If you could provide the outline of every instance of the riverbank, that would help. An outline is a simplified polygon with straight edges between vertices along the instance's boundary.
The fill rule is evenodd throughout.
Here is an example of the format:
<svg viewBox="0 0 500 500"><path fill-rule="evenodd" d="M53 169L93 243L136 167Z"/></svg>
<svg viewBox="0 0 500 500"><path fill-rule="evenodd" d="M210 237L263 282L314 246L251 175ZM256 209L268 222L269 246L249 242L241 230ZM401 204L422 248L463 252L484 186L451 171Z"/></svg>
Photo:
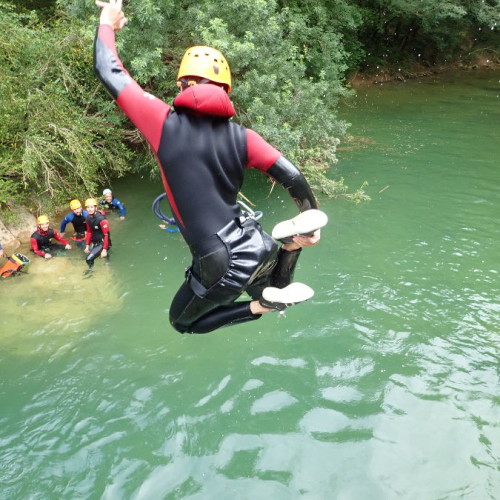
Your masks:
<svg viewBox="0 0 500 500"><path fill-rule="evenodd" d="M426 66L418 64L414 64L409 68L386 68L388 69L377 68L373 71L357 72L347 78L346 83L354 89L365 88L369 86L383 84L389 82L404 82L412 79L433 77L438 75L455 71L496 70L500 69L500 57L496 54L481 54L476 57L473 62L464 63L460 61L453 64Z"/></svg>
<svg viewBox="0 0 500 500"><path fill-rule="evenodd" d="M427 67L414 65L411 70L381 70L374 73L355 73L346 82L355 90L375 85L379 85L389 82L403 82L414 79L435 77L445 73L481 70L500 70L500 59L496 56L488 56L482 55L474 60L472 64L459 63L452 65L446 65ZM8 255L29 243L30 236L36 228L36 217L26 208L16 208L12 223L0 221L0 239ZM347 135L342 141L348 145L337 148L338 151L356 149L369 146L365 139L353 138ZM64 215L65 207L61 207L61 213L54 220L60 221ZM51 227L58 228L60 222L56 222ZM351 144L357 140L360 144Z"/></svg>

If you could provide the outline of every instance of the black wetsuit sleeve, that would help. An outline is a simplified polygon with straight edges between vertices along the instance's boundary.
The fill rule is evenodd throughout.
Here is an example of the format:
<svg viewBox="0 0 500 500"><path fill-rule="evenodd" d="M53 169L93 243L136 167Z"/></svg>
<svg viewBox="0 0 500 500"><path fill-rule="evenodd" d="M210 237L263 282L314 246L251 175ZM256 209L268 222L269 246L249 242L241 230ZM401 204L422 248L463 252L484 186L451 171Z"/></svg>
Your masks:
<svg viewBox="0 0 500 500"><path fill-rule="evenodd" d="M94 69L98 77L116 101L118 105L149 142L155 153L157 153L161 137L163 124L170 110L170 106L148 93L135 82L124 67L117 53L115 43L115 35L113 29L107 25L100 25L97 31L94 47Z"/></svg>
<svg viewBox="0 0 500 500"><path fill-rule="evenodd" d="M97 31L94 46L94 70L98 77L109 92L116 99L126 86L130 85L133 81L129 74L124 68L116 52L114 34L113 30L108 25L100 25Z"/></svg>
<svg viewBox="0 0 500 500"><path fill-rule="evenodd" d="M284 157L282 156L265 172L287 190L295 202L301 212L311 209L317 209L318 205L316 200L308 183L304 176L297 167Z"/></svg>

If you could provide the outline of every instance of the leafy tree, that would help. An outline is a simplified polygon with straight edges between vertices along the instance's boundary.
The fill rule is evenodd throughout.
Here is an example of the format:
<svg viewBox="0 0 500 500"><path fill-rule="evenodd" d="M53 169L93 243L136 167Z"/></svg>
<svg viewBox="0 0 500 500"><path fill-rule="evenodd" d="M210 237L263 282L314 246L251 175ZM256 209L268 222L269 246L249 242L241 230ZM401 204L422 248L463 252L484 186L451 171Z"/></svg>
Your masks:
<svg viewBox="0 0 500 500"><path fill-rule="evenodd" d="M336 106L340 97L346 94L339 77L340 69L335 75L334 70L323 70L308 74L307 64L298 35L294 38L287 37L286 33L298 28L295 22L296 18L289 10L279 11L274 1L266 0L249 3L243 0L236 0L224 9L224 18L220 17L220 7L216 4L207 2L203 9L187 11L188 16L196 15L196 26L191 32L191 42L220 46L232 63L235 80L233 97L242 122L259 132L309 172L319 167L325 171L335 160L334 154L338 136L344 133L346 125L336 118ZM332 58L341 59L344 52L332 42ZM330 184L330 195L335 191L335 186ZM328 183L324 183L322 188L327 189ZM307 38L306 32L302 35Z"/></svg>
<svg viewBox="0 0 500 500"><path fill-rule="evenodd" d="M330 195L346 195L346 186L332 180L331 166L335 164L335 146L347 127L336 115L337 102L348 93L343 82L346 72L375 66L397 64L418 60L430 64L485 50L498 53L498 24L500 20L500 0L269 0L235 0L224 4L211 0L186 0L180 4L171 0L130 0L125 7L130 23L118 37L118 47L126 65L137 80L152 93L170 102L177 93L175 82L178 64L186 47L200 44L213 45L225 53L231 63L234 85L232 96L239 122L256 130L299 165L313 184ZM137 132L124 117L96 79L92 67L92 45L99 12L91 0L0 0L0 114L0 210L20 199L47 209L73 197L95 193L97 186L110 178L138 169L157 171L153 157ZM353 197L364 198L363 185Z"/></svg>
<svg viewBox="0 0 500 500"><path fill-rule="evenodd" d="M311 34L305 29L300 37L301 26L296 15L288 9L280 9L275 0L257 0L251 3L241 0L235 0L222 6L212 0L186 1L180 6L170 0L128 2L125 9L130 22L118 38L119 50L126 66L137 80L150 91L169 100L178 92L175 82L179 62L186 47L193 45L213 45L220 49L230 61L234 82L232 97L237 110L239 122L255 129L292 159L302 166L307 175L329 194L344 192L346 188L330 180L329 168L335 161L335 147L338 141L337 137L344 133L346 125L335 117L337 100L347 93L340 80L346 67L340 63L346 56L337 37L331 44L328 70L321 69L317 58L305 59L305 41ZM84 3L70 2L66 6L82 17L88 15ZM316 55L322 51L318 48L314 48Z"/></svg>
<svg viewBox="0 0 500 500"><path fill-rule="evenodd" d="M76 196L85 196L96 192L97 186L110 176L120 175L129 169L127 163L131 156L123 141L124 133L121 128L115 127L105 118L97 110L95 96L98 86L92 73L91 53L88 49L92 38L81 29L76 30L61 18L53 19L50 25L40 23L35 12L16 13L11 5L0 3L0 31L2 50L0 56L0 116L0 203L5 211L7 202L14 203L21 198L31 205L38 205L48 209Z"/></svg>
<svg viewBox="0 0 500 500"><path fill-rule="evenodd" d="M362 10L363 23L360 33L360 41L364 46L367 56L362 67L367 68L375 66L391 66L408 62L418 61L428 64L442 63L466 55L477 42L487 43L496 39L498 49L498 24L500 20L500 0L443 0L439 2L432 0L354 0ZM483 36L486 31L489 35Z"/></svg>

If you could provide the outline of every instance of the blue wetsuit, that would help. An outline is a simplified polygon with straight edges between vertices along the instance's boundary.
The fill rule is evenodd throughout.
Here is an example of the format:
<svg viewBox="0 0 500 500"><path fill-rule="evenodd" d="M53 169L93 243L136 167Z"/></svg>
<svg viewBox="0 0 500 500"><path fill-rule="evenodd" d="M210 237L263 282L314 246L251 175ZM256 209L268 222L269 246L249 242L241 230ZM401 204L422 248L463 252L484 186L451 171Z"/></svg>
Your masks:
<svg viewBox="0 0 500 500"><path fill-rule="evenodd" d="M119 210L120 215L121 217L125 217L126 215L126 211L125 207L117 198L113 198L111 202L110 203L104 200L99 202L101 203L100 204L104 209L109 210Z"/></svg>
<svg viewBox="0 0 500 500"><path fill-rule="evenodd" d="M72 223L75 233L80 234L84 234L86 229L86 225L85 220L88 215L88 211L82 210L82 214L78 215L73 212L68 213L61 223L60 230L61 233L64 233L68 223Z"/></svg>

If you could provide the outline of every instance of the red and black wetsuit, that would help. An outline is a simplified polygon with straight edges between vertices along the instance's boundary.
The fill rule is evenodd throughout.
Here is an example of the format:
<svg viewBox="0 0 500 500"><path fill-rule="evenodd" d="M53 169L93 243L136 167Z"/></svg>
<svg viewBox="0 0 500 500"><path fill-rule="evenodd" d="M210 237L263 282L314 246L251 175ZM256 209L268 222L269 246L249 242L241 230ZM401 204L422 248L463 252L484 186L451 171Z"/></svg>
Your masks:
<svg viewBox="0 0 500 500"><path fill-rule="evenodd" d="M91 246L91 250L85 259L90 269L93 267L94 261L101 253L103 249L108 250L111 245L111 241L108 221L102 211L96 210L95 214L87 216L85 220L86 222L85 241L86 245Z"/></svg>
<svg viewBox="0 0 500 500"><path fill-rule="evenodd" d="M260 255L257 247L252 249L254 261L250 256L243 266L248 268L248 276L228 277L239 284L227 287L228 283L219 283L232 266L238 274L235 260L243 262L241 253L233 251L240 243L235 233L247 233L249 226L261 233L254 223L245 221L245 228L231 226L242 226L242 213L236 199L243 182L244 168L256 168L270 176L287 189L301 211L317 207L317 203L307 182L299 170L256 133L228 120L234 115L234 109L226 92L218 86L205 84L190 87L175 98L173 108L143 90L130 76L123 66L116 52L114 33L111 27L101 24L96 37L94 60L97 75L116 100L119 106L148 140L158 160L165 190L178 226L194 257L192 274L195 278L187 287L183 285L174 299L170 312L172 325L180 331L204 332L229 324L256 319L251 313L247 302L233 304L234 300L245 290L255 297L259 291L249 289L256 281L256 276L263 278L264 267L268 276L276 256L276 247L268 235L248 237L247 250L254 244L264 248ZM218 259L208 259L207 255L219 255ZM208 295L202 288L211 290Z"/></svg>
<svg viewBox="0 0 500 500"><path fill-rule="evenodd" d="M46 253L51 253L52 250L64 248L62 247L69 244L69 243L66 239L62 238L57 232L50 228L46 231L42 231L40 227L31 235L30 243L32 251L36 254L40 256L44 257ZM64 245L57 245L51 242L52 239L54 239L63 244Z"/></svg>

